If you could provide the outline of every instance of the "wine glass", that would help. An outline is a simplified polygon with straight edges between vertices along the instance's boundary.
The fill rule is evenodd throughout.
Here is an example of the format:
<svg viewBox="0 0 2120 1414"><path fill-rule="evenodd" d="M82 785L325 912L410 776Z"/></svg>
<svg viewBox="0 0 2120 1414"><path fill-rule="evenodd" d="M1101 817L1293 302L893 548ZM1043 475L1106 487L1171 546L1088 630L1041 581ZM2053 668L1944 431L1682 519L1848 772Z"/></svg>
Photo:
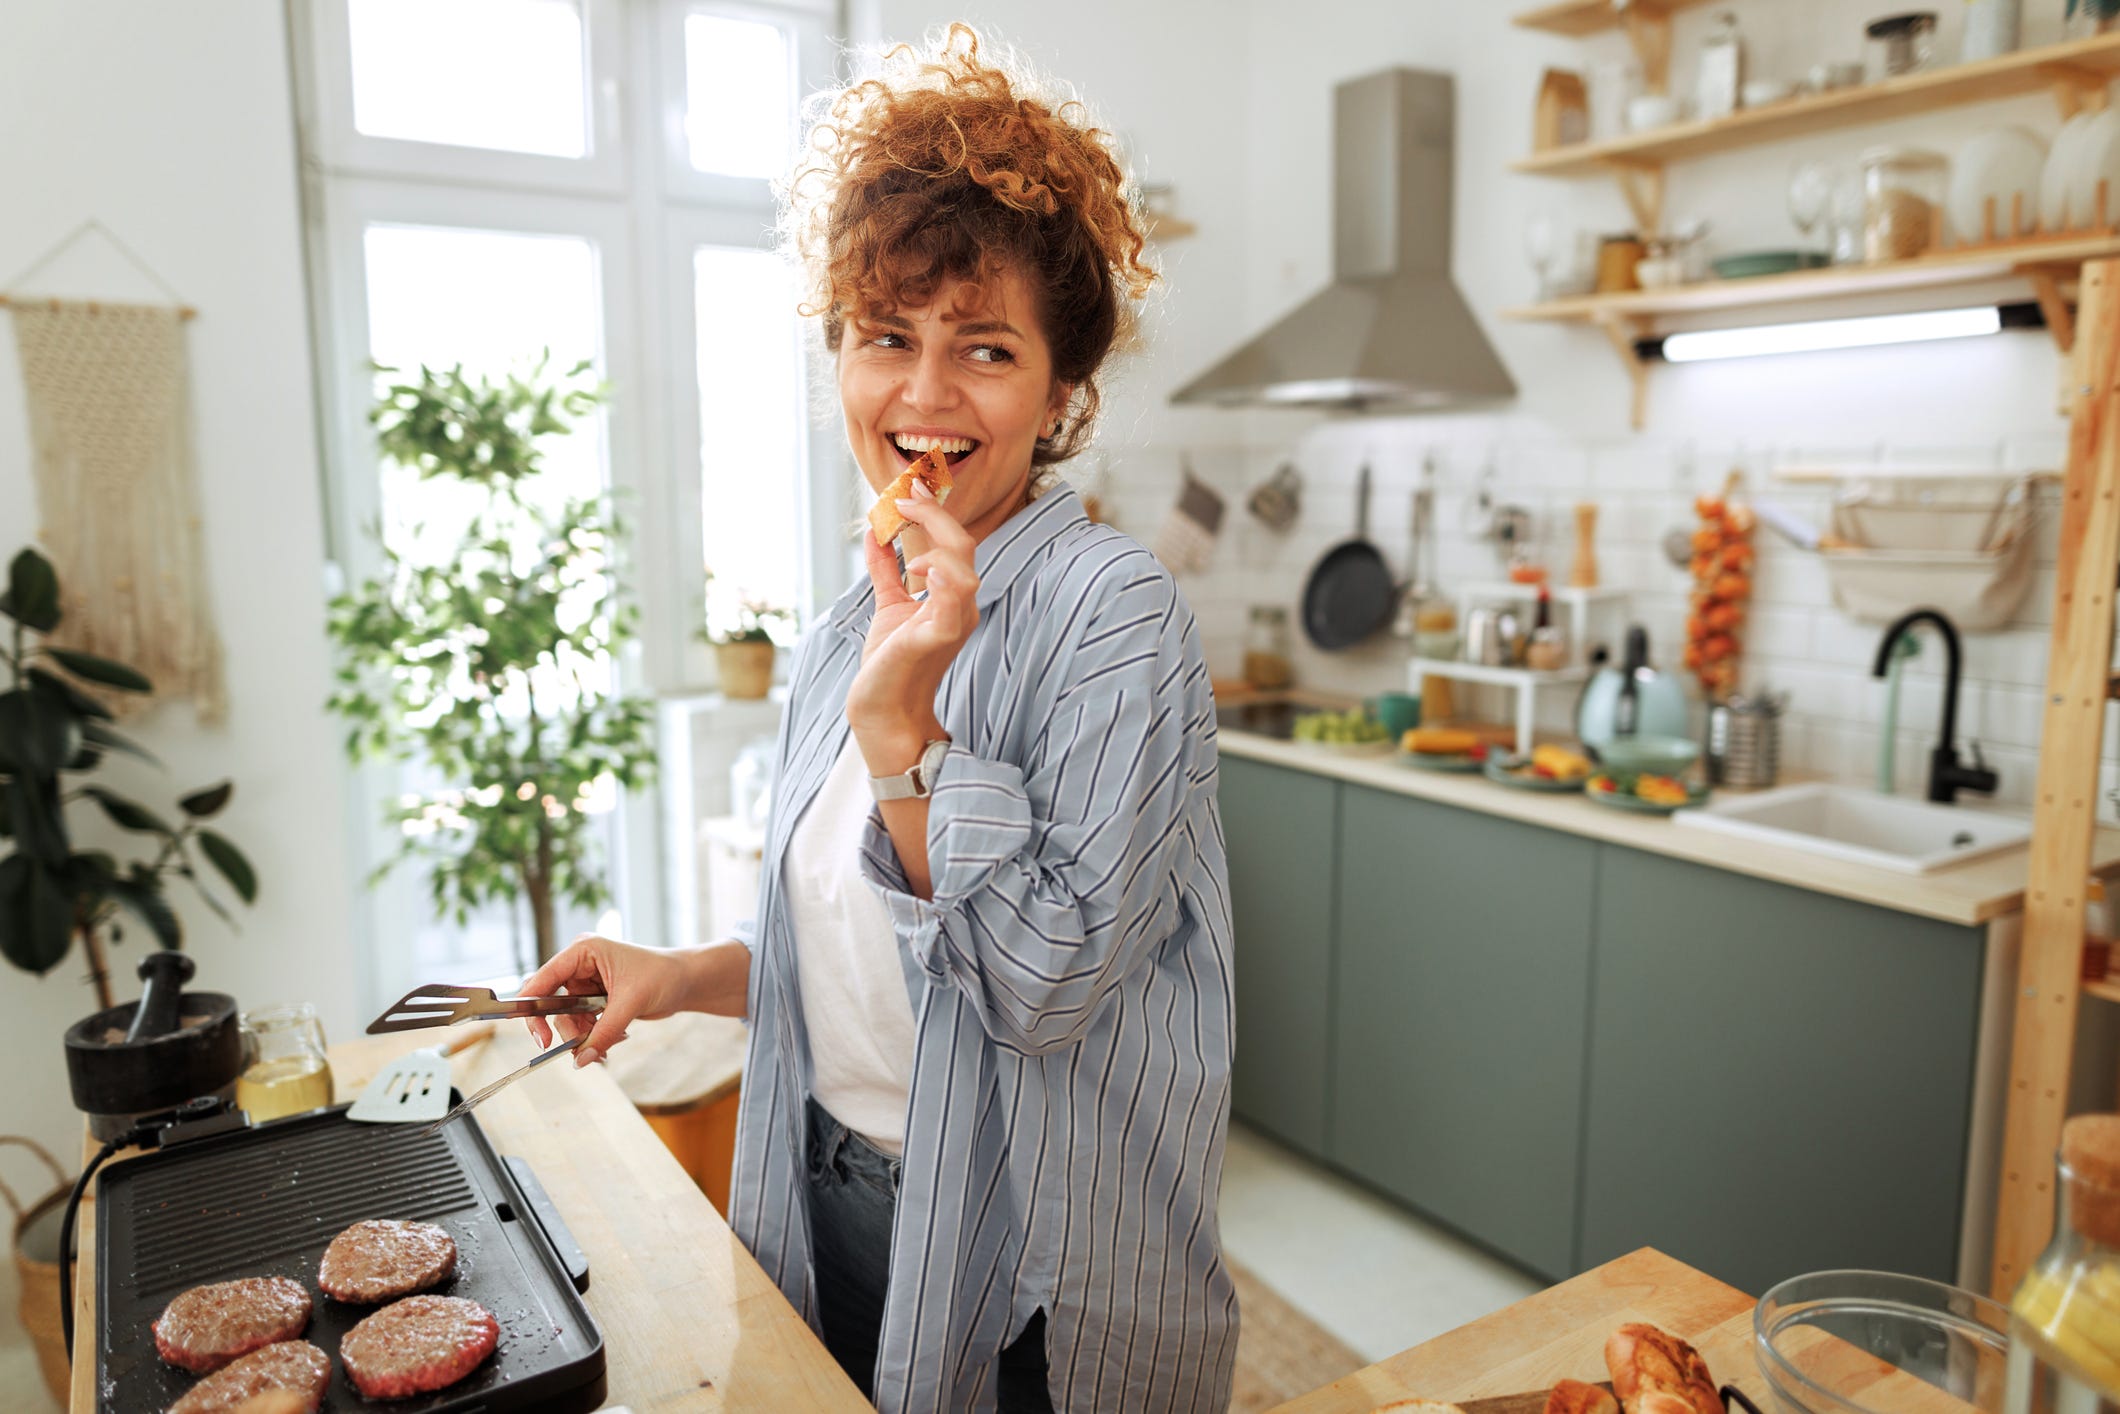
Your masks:
<svg viewBox="0 0 2120 1414"><path fill-rule="evenodd" d="M1552 267L1558 254L1559 234L1558 224L1550 213L1542 212L1530 216L1526 223L1524 235L1526 257L1536 273L1538 282L1537 300L1546 301L1553 297Z"/></svg>
<svg viewBox="0 0 2120 1414"><path fill-rule="evenodd" d="M1787 193L1789 212L1794 223L1803 237L1805 249L1809 250L1812 233L1825 215L1833 189L1832 173L1824 163L1814 160L1796 163L1791 171Z"/></svg>

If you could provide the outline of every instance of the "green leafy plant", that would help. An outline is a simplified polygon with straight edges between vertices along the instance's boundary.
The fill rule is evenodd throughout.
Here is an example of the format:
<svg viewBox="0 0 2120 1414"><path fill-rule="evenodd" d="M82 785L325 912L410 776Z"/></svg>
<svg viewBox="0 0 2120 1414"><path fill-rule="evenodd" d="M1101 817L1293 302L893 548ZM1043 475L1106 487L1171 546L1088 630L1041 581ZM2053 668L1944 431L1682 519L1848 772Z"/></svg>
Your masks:
<svg viewBox="0 0 2120 1414"><path fill-rule="evenodd" d="M202 882L192 854L194 847L247 905L255 900L258 882L249 861L233 843L202 823L226 808L234 789L227 780L179 797L177 825L108 787L85 780L115 751L155 762L150 754L112 728L113 712L79 683L127 693L151 693L150 680L128 666L86 653L55 647L46 640L62 619L59 579L49 561L27 547L13 558L0 610L11 629L11 645L0 648L13 684L0 698L0 838L13 846L0 861L0 955L19 968L41 974L58 965L80 940L101 1009L114 1006L106 948L124 938L122 917L137 921L165 949L182 946L182 926L163 889L170 874L187 878L215 913L232 923L231 911ZM151 858L121 862L109 851L75 848L67 807L90 802L120 829L158 841Z"/></svg>
<svg viewBox="0 0 2120 1414"><path fill-rule="evenodd" d="M415 761L449 787L401 796L386 812L402 842L376 875L413 860L425 864L435 913L464 925L474 908L527 902L539 961L556 952L556 901L594 909L609 897L594 852L593 816L625 788L652 780L651 703L610 691L613 658L632 633L636 614L613 583L625 527L605 498L567 499L555 510L539 495L544 439L564 435L603 402L603 389L580 383L586 363L547 383L543 359L525 376L468 380L460 367L391 381L369 414L385 456L472 504L455 538L414 550L383 544L384 573L331 602L329 629L342 654L330 707L350 722L346 746L352 758Z"/></svg>

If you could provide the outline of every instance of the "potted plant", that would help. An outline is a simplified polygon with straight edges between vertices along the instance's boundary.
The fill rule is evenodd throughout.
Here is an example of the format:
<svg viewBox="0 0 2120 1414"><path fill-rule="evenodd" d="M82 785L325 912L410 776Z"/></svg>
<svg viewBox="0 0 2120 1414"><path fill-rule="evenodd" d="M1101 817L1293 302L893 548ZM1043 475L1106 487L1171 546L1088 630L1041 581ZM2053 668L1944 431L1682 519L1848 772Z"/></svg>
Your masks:
<svg viewBox="0 0 2120 1414"><path fill-rule="evenodd" d="M793 631L794 612L747 596L718 594L712 570L706 572L706 619L698 636L715 650L717 675L722 692L731 699L752 700L765 698L770 690L778 643Z"/></svg>
<svg viewBox="0 0 2120 1414"><path fill-rule="evenodd" d="M127 921L142 928L164 949L180 948L183 930L163 891L170 875L183 876L222 919L233 921L229 909L202 882L194 849L246 905L255 900L257 884L253 868L236 845L203 823L225 808L233 793L227 780L180 796L174 823L89 777L115 751L153 762L153 756L112 728L113 712L79 684L125 693L150 693L150 681L126 665L53 645L46 638L61 622L59 581L51 563L27 547L13 559L0 609L11 632L11 646L0 646L0 660L12 676L9 690L0 694L0 842L12 847L0 861L0 955L19 968L41 974L61 963L77 942L84 952L99 1008L114 1007L107 946L122 941ZM90 803L121 830L153 840L150 858L121 862L107 850L74 848L67 807Z"/></svg>
<svg viewBox="0 0 2120 1414"><path fill-rule="evenodd" d="M565 435L603 402L603 389L579 383L586 363L547 384L541 359L526 377L510 373L500 382L425 368L386 387L370 414L384 455L442 489L442 506L469 506L455 535L427 535L421 549L382 543L383 573L332 601L328 628L342 655L330 708L351 722L346 745L352 757L418 762L447 786L398 796L385 816L400 832L400 847L375 873L415 860L425 864L435 913L464 924L475 907L526 900L535 938L535 965L557 952L556 903L594 909L608 898L590 824L623 788L652 779L651 703L613 689L614 663L636 619L612 582L624 528L605 498L558 498L541 478L545 439Z"/></svg>

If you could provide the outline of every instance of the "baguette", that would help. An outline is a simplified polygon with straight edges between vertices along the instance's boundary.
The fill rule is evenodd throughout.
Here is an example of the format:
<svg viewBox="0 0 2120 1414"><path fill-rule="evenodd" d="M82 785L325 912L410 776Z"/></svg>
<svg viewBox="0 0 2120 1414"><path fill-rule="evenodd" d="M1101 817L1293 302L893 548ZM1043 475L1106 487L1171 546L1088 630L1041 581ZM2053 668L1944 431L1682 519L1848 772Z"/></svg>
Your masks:
<svg viewBox="0 0 2120 1414"><path fill-rule="evenodd" d="M1606 1341L1605 1358L1615 1391L1626 1414L1725 1414L1722 1399L1701 1355L1686 1342L1649 1324L1631 1323L1619 1327Z"/></svg>
<svg viewBox="0 0 2120 1414"><path fill-rule="evenodd" d="M898 499L910 497L916 479L926 483L940 505L946 500L954 484L945 456L930 450L915 461L881 493L867 514L872 533L880 545L891 545L908 523L895 504Z"/></svg>
<svg viewBox="0 0 2120 1414"><path fill-rule="evenodd" d="M1620 1414L1619 1404L1612 1394L1600 1386L1570 1379L1564 1379L1556 1384L1549 1394L1543 1414Z"/></svg>

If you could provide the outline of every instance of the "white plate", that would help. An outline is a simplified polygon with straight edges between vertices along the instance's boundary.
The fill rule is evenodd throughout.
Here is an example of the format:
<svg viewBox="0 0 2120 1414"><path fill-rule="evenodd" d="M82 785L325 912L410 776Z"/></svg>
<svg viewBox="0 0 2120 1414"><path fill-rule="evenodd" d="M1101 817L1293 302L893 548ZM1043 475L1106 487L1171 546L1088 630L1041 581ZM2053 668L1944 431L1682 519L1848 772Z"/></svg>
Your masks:
<svg viewBox="0 0 2120 1414"><path fill-rule="evenodd" d="M2070 119L2059 131L2050 149L2040 184L2039 217L2042 230L2057 234L2069 229L2069 190L2073 174L2074 153L2081 136L2095 115L2085 110Z"/></svg>
<svg viewBox="0 0 2120 1414"><path fill-rule="evenodd" d="M2073 156L2069 203L2069 219L2071 226L2078 229L2088 227L2098 219L2096 193L2101 178L2108 185L2104 221L2109 225L2120 222L2120 110L2108 109L2097 114L2085 129Z"/></svg>
<svg viewBox="0 0 2120 1414"><path fill-rule="evenodd" d="M1965 145L1953 163L1946 208L1958 242L1969 243L1991 239L2008 239L2020 234L2010 228L2014 200L2021 198L2022 220L2035 227L2039 219L2042 174L2047 161L2047 145L2024 128L2011 126L1984 133ZM1986 231L1986 202L1993 198L1995 228L1991 238Z"/></svg>

